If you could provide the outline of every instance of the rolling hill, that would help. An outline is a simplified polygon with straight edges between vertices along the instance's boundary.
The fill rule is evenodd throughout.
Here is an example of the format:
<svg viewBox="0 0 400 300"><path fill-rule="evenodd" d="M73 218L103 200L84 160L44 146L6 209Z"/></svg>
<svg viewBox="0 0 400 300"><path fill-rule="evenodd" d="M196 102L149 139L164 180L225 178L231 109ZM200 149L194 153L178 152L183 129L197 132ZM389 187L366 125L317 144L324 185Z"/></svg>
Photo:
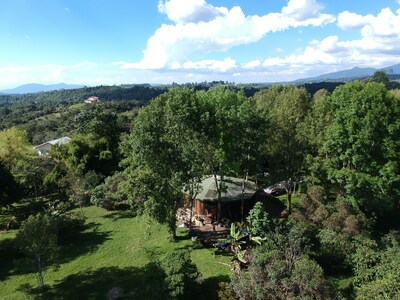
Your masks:
<svg viewBox="0 0 400 300"><path fill-rule="evenodd" d="M0 91L0 94L21 94L34 93L47 91L51 91L65 89L75 89L85 87L82 85L76 85L61 83L59 84L47 85L32 83L31 84L27 84L16 87L16 88L4 90Z"/></svg>

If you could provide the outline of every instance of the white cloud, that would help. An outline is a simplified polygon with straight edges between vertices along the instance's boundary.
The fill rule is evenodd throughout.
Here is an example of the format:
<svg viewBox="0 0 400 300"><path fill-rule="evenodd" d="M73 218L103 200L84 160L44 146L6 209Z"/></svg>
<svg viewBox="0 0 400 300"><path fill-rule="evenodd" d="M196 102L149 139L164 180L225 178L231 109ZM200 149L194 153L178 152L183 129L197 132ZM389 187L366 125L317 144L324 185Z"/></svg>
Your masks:
<svg viewBox="0 0 400 300"><path fill-rule="evenodd" d="M381 67L400 63L400 9L394 14L390 9L386 8L381 10L376 16L372 15L361 16L347 11L340 14L338 20L338 27L345 29L356 29L360 31L360 39L343 41L336 35L329 36L321 40L313 40L301 52L289 55L285 57L272 57L265 59L262 63L262 68L258 65L244 64L242 69L251 69L256 71L269 70L279 77L285 69L297 72L296 77L300 76L302 71L306 73L311 71L315 74L350 68L355 66L366 67Z"/></svg>
<svg viewBox="0 0 400 300"><path fill-rule="evenodd" d="M223 60L204 60L196 62L194 62L188 61L183 64L183 68L185 69L194 70L205 70L209 71L226 72L231 70L237 67L237 65L236 61L230 58L227 58Z"/></svg>
<svg viewBox="0 0 400 300"><path fill-rule="evenodd" d="M317 19L321 17L320 12L324 7L315 0L291 0L287 5L287 6L282 9L282 14L293 18L298 21L304 21L315 18Z"/></svg>
<svg viewBox="0 0 400 300"><path fill-rule="evenodd" d="M362 16L354 14L351 15L357 21L351 25L347 18L339 15L338 26L349 29L359 29L361 34L361 39L344 42L340 43L352 52L357 51L368 54L380 55L389 54L397 56L400 54L400 9L394 13L388 8L383 8L379 14L375 16L371 15Z"/></svg>
<svg viewBox="0 0 400 300"><path fill-rule="evenodd" d="M260 60L254 60L252 61L251 61L247 63L243 64L242 68L243 67L245 69L252 69L260 67L262 63Z"/></svg>
<svg viewBox="0 0 400 300"><path fill-rule="evenodd" d="M218 16L223 15L222 8L217 8L213 6L206 3L205 0L169 0L165 1L159 1L158 5L158 9L160 13L166 14L169 19L177 23L197 23L202 21L206 22L210 21L214 19Z"/></svg>
<svg viewBox="0 0 400 300"><path fill-rule="evenodd" d="M320 26L336 21L334 16L320 12L323 7L314 0L290 0L281 12L268 14L261 16L256 15L246 16L238 5L230 9L223 7L215 7L209 4L204 0L171 0L159 2L159 11L166 14L169 19L176 24L163 24L148 40L147 47L143 52L143 59L136 63L123 64L122 69L174 69L190 65L196 68L200 66L209 66L211 70L217 71L226 70L226 62L192 62L190 57L197 53L205 55L211 52L218 52L225 51L235 46L255 43L264 37L267 33L281 31L291 28L306 26ZM232 61L228 68L233 68Z"/></svg>
<svg viewBox="0 0 400 300"><path fill-rule="evenodd" d="M364 26L368 23L367 18L368 17L361 16L355 13L352 13L348 11L343 11L345 12L340 13L338 17L338 26L343 29L354 29L361 28Z"/></svg>

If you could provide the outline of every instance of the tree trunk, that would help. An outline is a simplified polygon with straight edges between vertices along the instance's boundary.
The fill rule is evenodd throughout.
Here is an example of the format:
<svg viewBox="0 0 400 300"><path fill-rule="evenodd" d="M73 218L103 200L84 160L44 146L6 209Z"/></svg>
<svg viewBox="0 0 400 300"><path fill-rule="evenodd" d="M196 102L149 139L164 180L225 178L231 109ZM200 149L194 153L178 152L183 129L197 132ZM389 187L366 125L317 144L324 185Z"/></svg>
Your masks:
<svg viewBox="0 0 400 300"><path fill-rule="evenodd" d="M287 210L290 214L291 212L291 205L292 191L290 190L288 190L287 195Z"/></svg>
<svg viewBox="0 0 400 300"><path fill-rule="evenodd" d="M79 205L80 209L81 217L84 218L85 218L85 216L83 210L82 204Z"/></svg>
<svg viewBox="0 0 400 300"><path fill-rule="evenodd" d="M193 211L194 202L195 200L193 197L191 200L190 214L189 221L189 229L193 228L192 227L192 223Z"/></svg>
<svg viewBox="0 0 400 300"><path fill-rule="evenodd" d="M245 176L242 183L242 192L241 209L241 220L243 223L244 219L244 199L245 187L246 187L245 185L248 179L248 170L245 171Z"/></svg>
<svg viewBox="0 0 400 300"><path fill-rule="evenodd" d="M41 258L39 254L36 254L37 268L38 275L37 273L38 286L40 289L43 288L44 284L43 273L42 267Z"/></svg>
<svg viewBox="0 0 400 300"><path fill-rule="evenodd" d="M242 194L241 207L241 222L244 222L244 199Z"/></svg>
<svg viewBox="0 0 400 300"><path fill-rule="evenodd" d="M174 241L176 240L176 214L178 201L175 200L172 210L170 213L168 223L168 229L169 235L171 240Z"/></svg>
<svg viewBox="0 0 400 300"><path fill-rule="evenodd" d="M220 222L221 218L222 202L221 187L223 179L223 177L221 174L220 179L220 183L218 183L217 174L214 174L214 178L217 191L218 195L217 204L217 221Z"/></svg>
<svg viewBox="0 0 400 300"><path fill-rule="evenodd" d="M169 237L171 241L175 241L176 239L176 227L172 228L174 229L170 229L169 236Z"/></svg>
<svg viewBox="0 0 400 300"><path fill-rule="evenodd" d="M288 181L286 181L287 199L287 210L290 214L291 212L291 207L292 205L291 201L293 192L293 182L291 177Z"/></svg>
<svg viewBox="0 0 400 300"><path fill-rule="evenodd" d="M217 221L220 222L221 218L222 203L221 198L221 191L218 191L218 200L217 215Z"/></svg>
<svg viewBox="0 0 400 300"><path fill-rule="evenodd" d="M169 219L168 225L168 229L169 237L171 241L175 241L176 239L176 219L174 215L174 218L170 220Z"/></svg>

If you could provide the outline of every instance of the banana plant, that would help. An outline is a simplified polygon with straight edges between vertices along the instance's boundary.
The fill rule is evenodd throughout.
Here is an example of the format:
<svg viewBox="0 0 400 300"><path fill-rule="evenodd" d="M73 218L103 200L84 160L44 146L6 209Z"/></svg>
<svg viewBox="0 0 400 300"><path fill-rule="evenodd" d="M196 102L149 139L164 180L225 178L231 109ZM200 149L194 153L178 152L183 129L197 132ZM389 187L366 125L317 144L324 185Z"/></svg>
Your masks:
<svg viewBox="0 0 400 300"><path fill-rule="evenodd" d="M243 230L244 228L244 224L242 223L238 225L234 223L231 224L230 235L230 243L231 243L230 247L233 254L237 257L239 252L242 248L242 245L246 244L246 242L244 239L248 236L247 232Z"/></svg>

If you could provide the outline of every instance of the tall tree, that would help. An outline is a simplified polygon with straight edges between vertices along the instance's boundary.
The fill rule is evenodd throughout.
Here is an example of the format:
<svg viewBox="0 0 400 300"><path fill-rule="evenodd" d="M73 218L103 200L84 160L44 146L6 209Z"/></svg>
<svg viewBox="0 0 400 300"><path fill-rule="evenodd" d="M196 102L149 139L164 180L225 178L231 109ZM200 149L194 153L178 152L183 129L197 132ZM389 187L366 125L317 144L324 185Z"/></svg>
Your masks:
<svg viewBox="0 0 400 300"><path fill-rule="evenodd" d="M371 78L371 80L378 83L382 83L386 85L389 83L389 79L386 73L387 72L380 70L382 71L376 71Z"/></svg>
<svg viewBox="0 0 400 300"><path fill-rule="evenodd" d="M198 181L204 173L203 167L205 159L201 156L203 152L201 143L204 140L198 130L199 109L197 95L194 91L186 89L175 89L158 97L149 105L140 112L134 122L134 126L129 137L122 143L122 151L126 158L123 163L126 167L125 171L132 188L132 200L138 204L142 203L145 211L162 223L167 223L170 232L171 238L175 238L176 220L176 211L183 195L183 189L192 190L192 197L195 196L198 185Z"/></svg>
<svg viewBox="0 0 400 300"><path fill-rule="evenodd" d="M327 172L327 179L336 186L336 192L345 197L354 204L370 212L381 213L395 206L400 194L400 160L398 154L400 150L400 143L398 138L400 134L400 111L399 100L388 93L384 85L379 83L366 83L357 81L338 87L331 96L330 103L333 114L332 122L327 125L325 138L319 151L319 160Z"/></svg>
<svg viewBox="0 0 400 300"><path fill-rule="evenodd" d="M204 132L207 138L208 148L208 162L211 173L214 177L216 189L218 197L218 221L221 216L221 200L224 189L224 176L228 175L243 176L245 182L248 172L256 170L258 150L259 145L263 143L259 128L264 126L263 120L255 114L254 103L249 101L245 96L243 92L234 92L228 89L220 87L204 92L199 92L199 96L202 104L202 114L200 117Z"/></svg>
<svg viewBox="0 0 400 300"><path fill-rule="evenodd" d="M291 197L294 190L296 181L299 177L305 156L304 153L304 144L300 136L300 125L307 113L311 102L305 89L291 86L276 85L267 90L261 91L254 96L260 113L264 114L270 120L270 125L267 129L267 142L265 151L270 169L270 173L278 180L285 181L285 185L287 193L287 210L291 211Z"/></svg>

